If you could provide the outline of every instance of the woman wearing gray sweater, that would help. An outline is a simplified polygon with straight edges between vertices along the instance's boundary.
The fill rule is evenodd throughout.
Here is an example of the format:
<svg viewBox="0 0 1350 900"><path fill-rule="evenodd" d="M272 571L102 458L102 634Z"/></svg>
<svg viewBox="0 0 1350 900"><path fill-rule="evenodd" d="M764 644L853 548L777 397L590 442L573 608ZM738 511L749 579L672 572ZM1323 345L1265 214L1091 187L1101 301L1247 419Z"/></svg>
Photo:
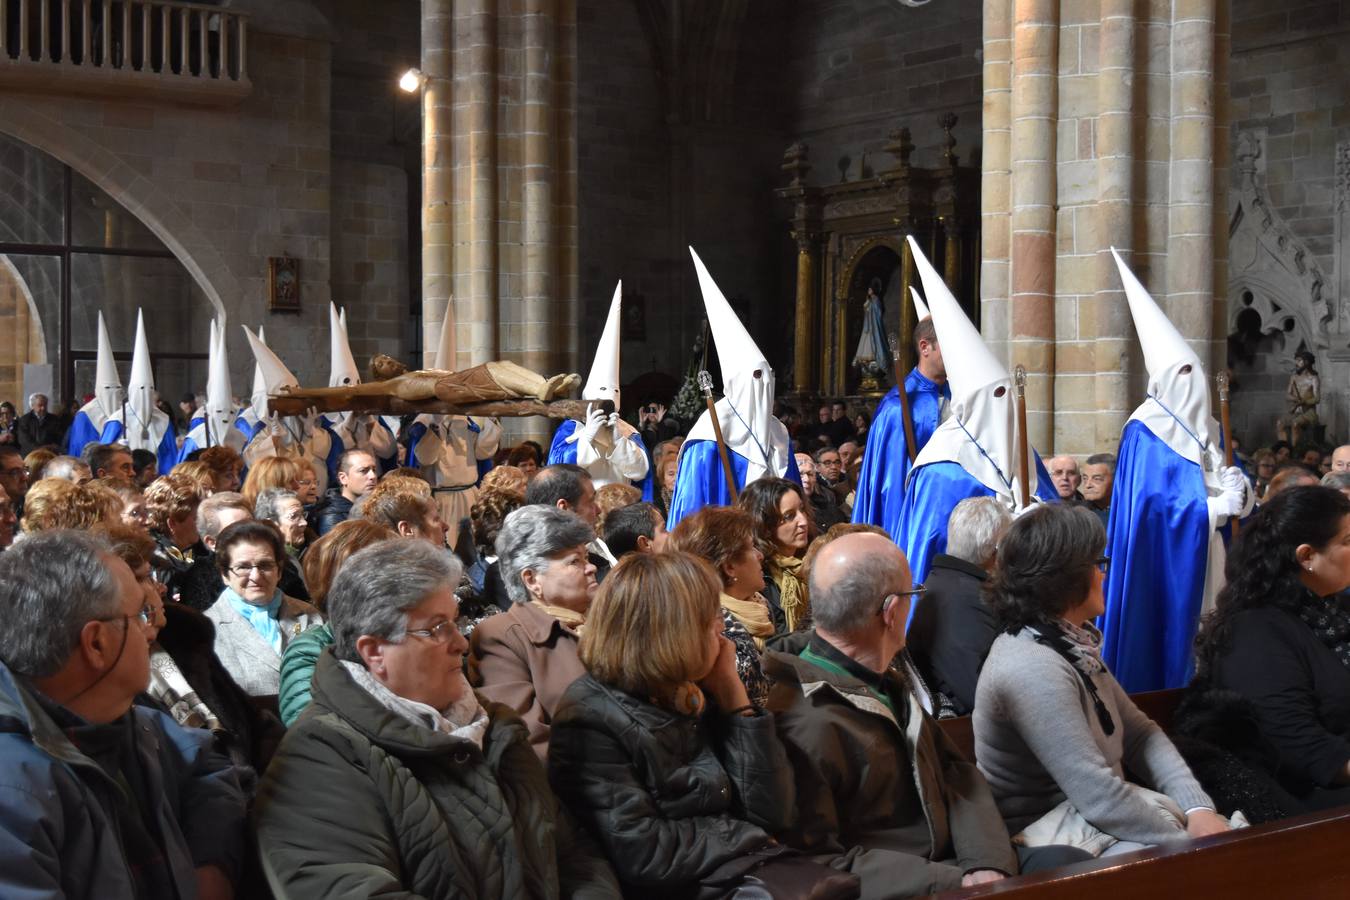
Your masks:
<svg viewBox="0 0 1350 900"><path fill-rule="evenodd" d="M973 721L978 766L986 777L1015 841L1031 845L1069 843L1098 855L1222 832L1229 828L1161 728L1136 707L1100 659L1101 634L1090 622L1104 611L1105 532L1096 516L1084 508L1047 504L1017 519L999 547L998 567L985 588L1004 629L991 648L978 680ZM1126 768L1143 784L1125 780Z"/></svg>

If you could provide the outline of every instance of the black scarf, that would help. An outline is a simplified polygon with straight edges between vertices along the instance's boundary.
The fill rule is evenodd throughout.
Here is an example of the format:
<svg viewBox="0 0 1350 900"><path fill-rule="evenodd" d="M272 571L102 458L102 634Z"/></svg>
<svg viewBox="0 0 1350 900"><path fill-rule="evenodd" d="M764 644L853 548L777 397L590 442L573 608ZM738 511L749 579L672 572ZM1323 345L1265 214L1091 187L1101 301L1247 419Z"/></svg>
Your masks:
<svg viewBox="0 0 1350 900"><path fill-rule="evenodd" d="M1350 669L1350 597L1342 593L1323 598L1309 592L1306 601L1298 607L1299 617L1309 626L1320 641L1331 650L1342 665Z"/></svg>
<svg viewBox="0 0 1350 900"><path fill-rule="evenodd" d="M1026 631L1039 643L1055 651L1073 667L1091 698L1097 717L1105 735L1112 735L1115 729L1113 718L1101 697L1091 676L1107 670L1100 656L1101 633L1089 623L1079 628L1063 621L1024 625Z"/></svg>

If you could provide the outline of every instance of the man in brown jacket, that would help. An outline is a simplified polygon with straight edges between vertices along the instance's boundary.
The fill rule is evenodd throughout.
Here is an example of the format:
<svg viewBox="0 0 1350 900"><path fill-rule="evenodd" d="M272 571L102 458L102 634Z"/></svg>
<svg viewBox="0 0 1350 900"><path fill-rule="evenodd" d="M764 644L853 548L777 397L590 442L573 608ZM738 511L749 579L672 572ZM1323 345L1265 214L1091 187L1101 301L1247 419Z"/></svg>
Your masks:
<svg viewBox="0 0 1350 900"><path fill-rule="evenodd" d="M803 851L839 859L834 864L861 876L864 900L910 897L1017 875L1020 864L988 787L974 764L964 759L928 716L891 662L904 645L904 631L915 590L905 556L887 537L861 532L832 541L815 560L809 579L816 630L789 637L764 655L764 671L776 683L768 702L794 768L798 797L798 825L780 838ZM1023 871L1049 868L1089 858L1068 848L1021 850Z"/></svg>

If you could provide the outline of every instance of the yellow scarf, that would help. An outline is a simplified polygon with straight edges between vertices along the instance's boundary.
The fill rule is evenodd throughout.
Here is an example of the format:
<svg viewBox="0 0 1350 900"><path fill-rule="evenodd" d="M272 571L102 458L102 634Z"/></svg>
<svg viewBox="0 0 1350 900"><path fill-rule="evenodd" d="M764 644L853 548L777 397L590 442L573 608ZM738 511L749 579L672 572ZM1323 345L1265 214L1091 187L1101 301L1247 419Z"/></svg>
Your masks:
<svg viewBox="0 0 1350 900"><path fill-rule="evenodd" d="M737 599L723 592L720 596L721 606L729 612L747 631L752 637L757 648L763 650L766 639L774 634L774 627L769 612L767 601L758 592L745 600Z"/></svg>
<svg viewBox="0 0 1350 900"><path fill-rule="evenodd" d="M565 626L580 636L585 622L584 615L568 608L560 606L548 605L536 599L533 603L543 611L557 619Z"/></svg>
<svg viewBox="0 0 1350 900"><path fill-rule="evenodd" d="M769 564L770 576L780 592L780 605L785 617L788 632L797 631L809 616L810 609L807 588L801 578L800 572L802 559L775 554Z"/></svg>

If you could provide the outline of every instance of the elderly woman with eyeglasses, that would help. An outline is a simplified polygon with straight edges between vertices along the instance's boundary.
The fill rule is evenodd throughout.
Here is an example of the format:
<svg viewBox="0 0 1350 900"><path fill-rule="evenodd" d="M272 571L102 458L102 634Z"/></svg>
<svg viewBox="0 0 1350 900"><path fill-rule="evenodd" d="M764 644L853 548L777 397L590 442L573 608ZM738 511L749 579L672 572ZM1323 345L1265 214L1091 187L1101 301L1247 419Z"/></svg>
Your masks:
<svg viewBox="0 0 1350 900"><path fill-rule="evenodd" d="M550 723L566 689L585 672L577 650L590 605L597 590L596 567L589 559L587 545L595 538L591 527L576 514L552 506L528 505L508 514L495 541L501 575L513 605L506 613L483 620L473 632L469 668L471 682L486 698L506 704L520 713L529 729L531 741L542 760L547 758Z"/></svg>
<svg viewBox="0 0 1350 900"><path fill-rule="evenodd" d="M205 614L216 626L215 652L240 687L252 697L275 698L279 692L281 655L288 642L310 628L323 623L323 615L308 602L285 595L277 586L285 559L285 545L281 534L273 524L249 519L227 526L216 539L216 560L226 587Z"/></svg>
<svg viewBox="0 0 1350 900"><path fill-rule="evenodd" d="M1091 621L1104 612L1105 533L1097 517L1086 508L1046 503L1016 520L998 547L997 564L985 589L1005 632L994 640L978 679L973 718L977 763L988 781L1015 842L1028 847L1070 844L1098 856L1223 832L1229 827L1162 729L1135 706L1100 658L1101 635Z"/></svg>
<svg viewBox="0 0 1350 900"><path fill-rule="evenodd" d="M461 663L468 644L455 626L460 565L454 557L424 541L385 540L350 556L337 575L325 600L335 644L320 656L313 680L313 701L284 739L257 793L257 830L265 867L277 898L400 896L501 898L538 897L619 898L611 868L557 802L518 716L509 708L480 699L467 685Z"/></svg>

